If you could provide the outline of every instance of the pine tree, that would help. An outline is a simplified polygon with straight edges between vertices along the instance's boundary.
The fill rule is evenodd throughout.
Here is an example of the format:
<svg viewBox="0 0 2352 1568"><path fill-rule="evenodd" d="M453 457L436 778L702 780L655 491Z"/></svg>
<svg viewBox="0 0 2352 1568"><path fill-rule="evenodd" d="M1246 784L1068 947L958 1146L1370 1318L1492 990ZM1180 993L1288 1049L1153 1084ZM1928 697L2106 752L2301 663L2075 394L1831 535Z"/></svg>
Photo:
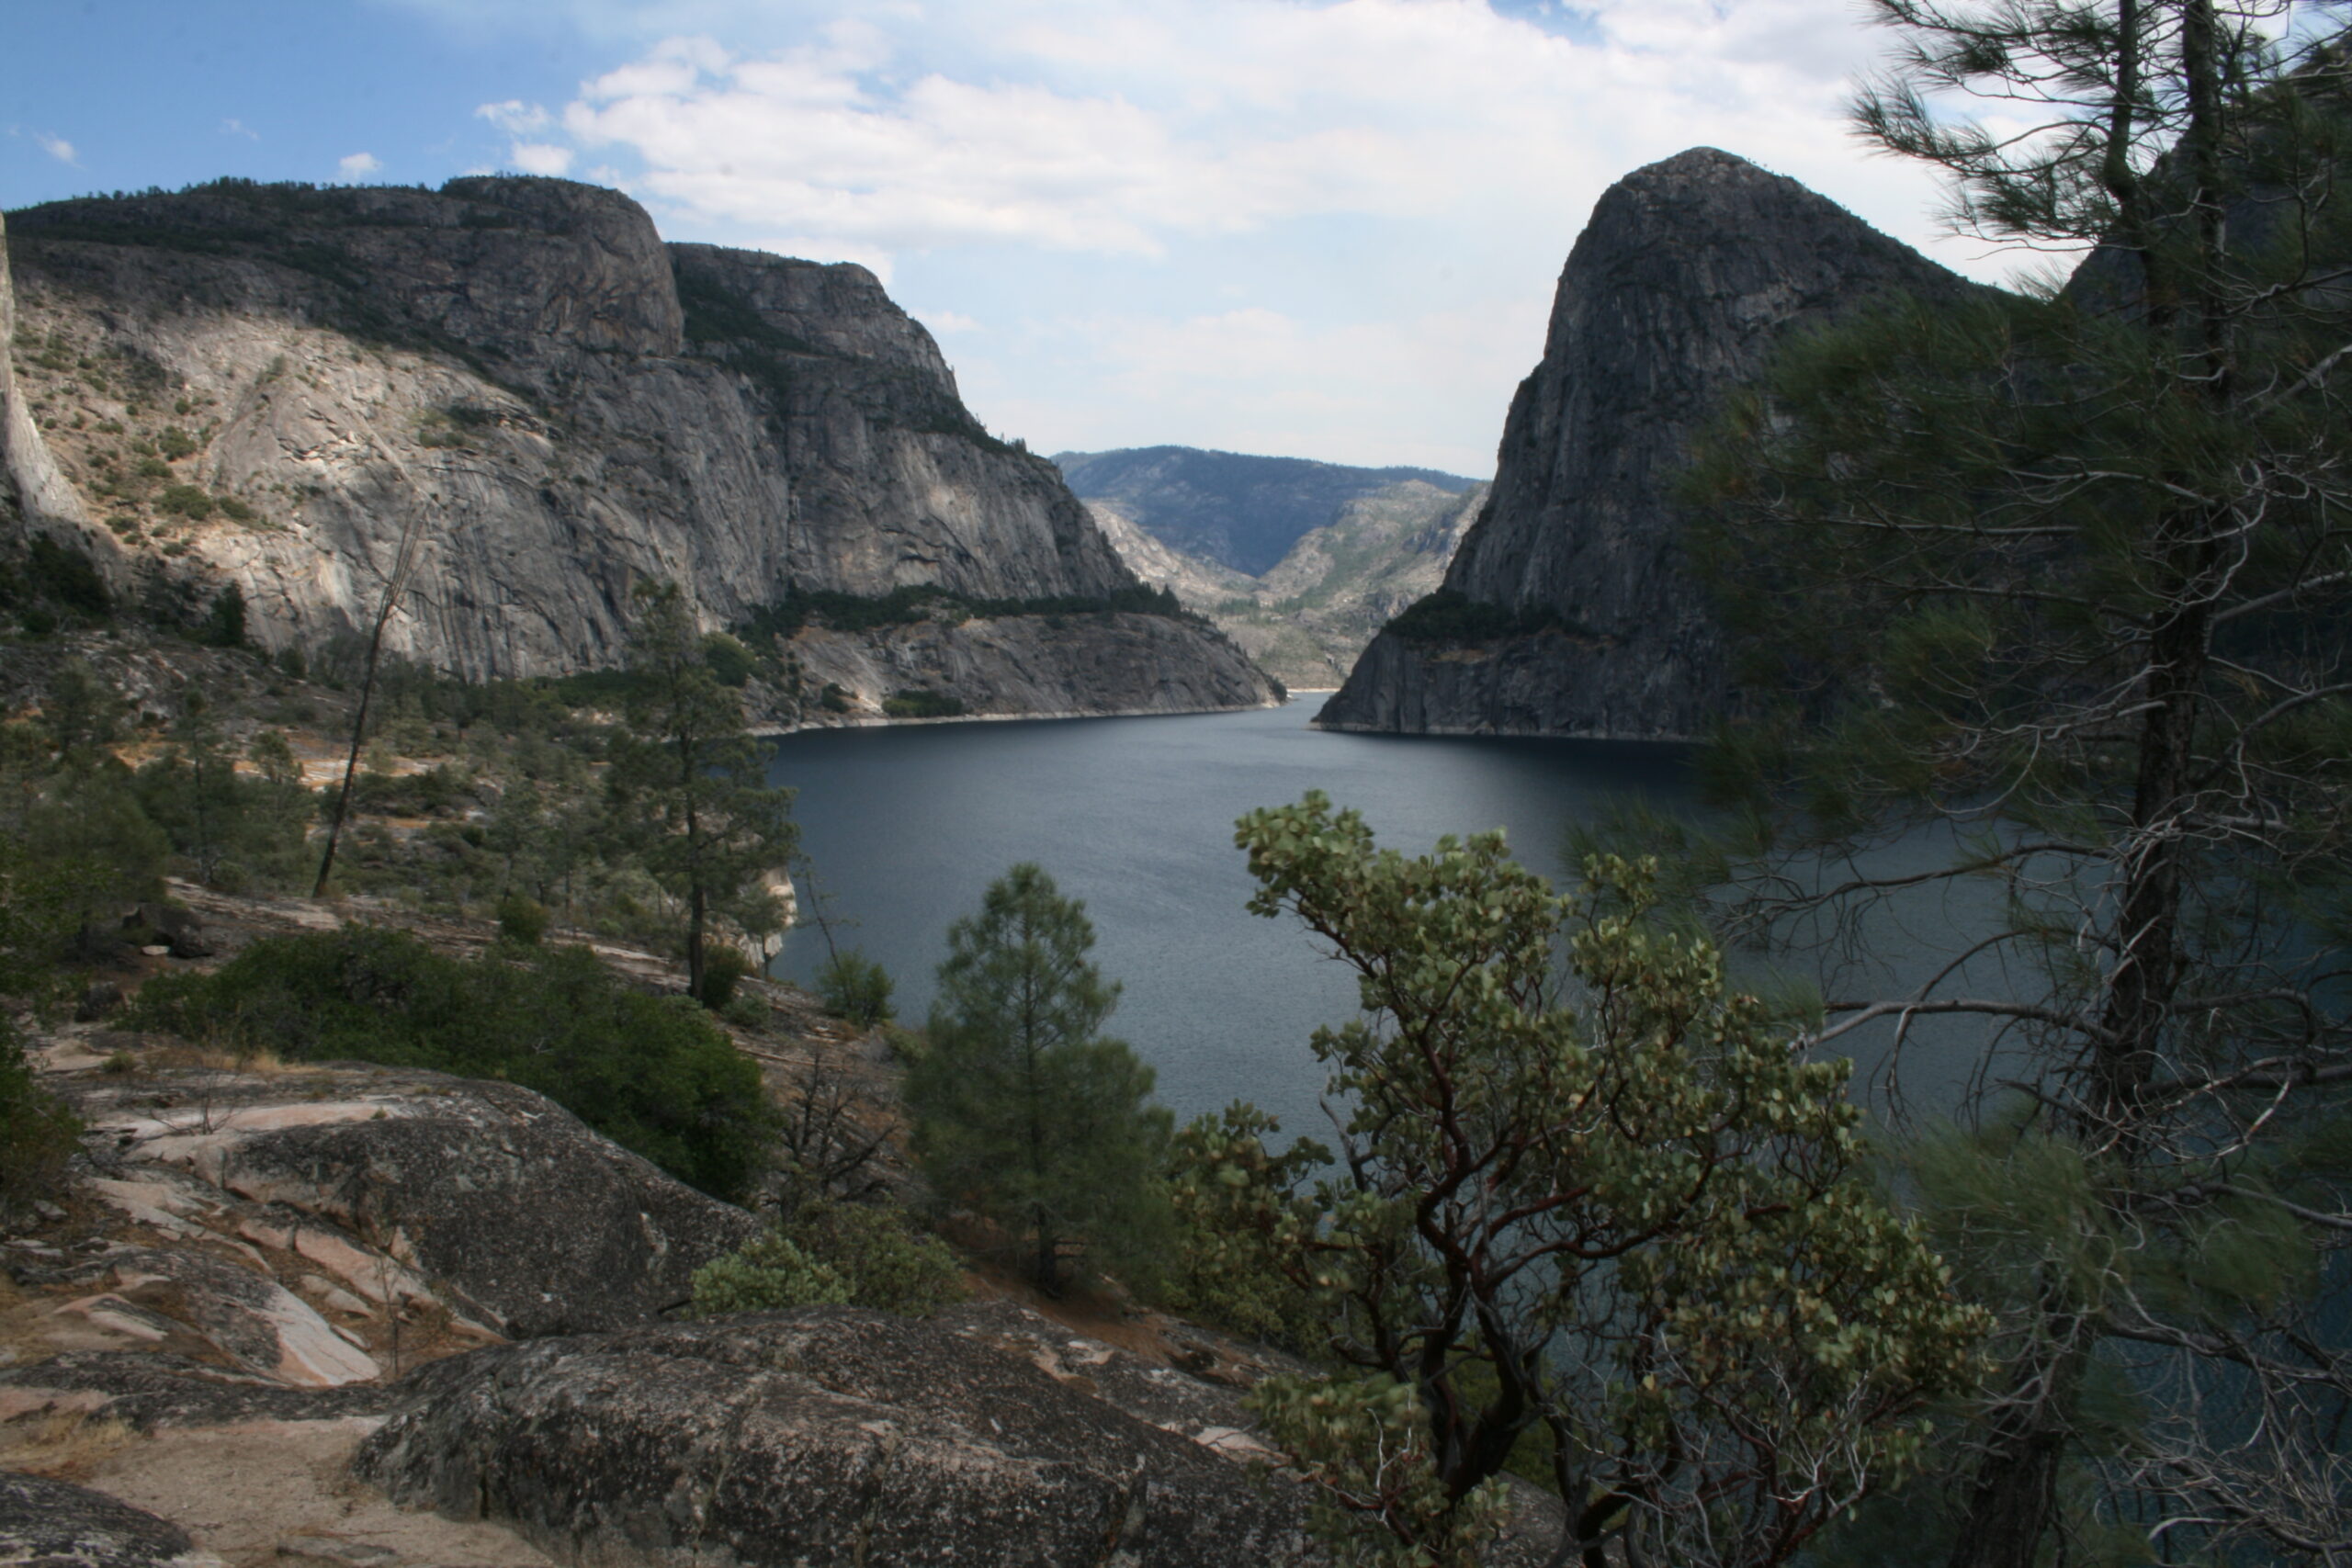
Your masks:
<svg viewBox="0 0 2352 1568"><path fill-rule="evenodd" d="M2294 39L2285 6L2207 0L1878 0L1903 41L1894 69L1859 105L1865 135L1950 174L1957 225L1999 243L2089 254L2071 283L1943 306L1889 306L1792 346L1765 387L1730 411L1699 465L1700 540L1746 648L1753 712L1718 748L1716 775L1772 837L1741 909L1765 928L1805 919L1853 931L1867 905L1938 881L1999 886L2008 918L1966 939L2007 981L1972 992L1962 953L1911 995L1833 997L1819 1044L1881 1020L1973 1019L2023 1100L1973 1107L1974 1176L1954 1180L1949 1145L1922 1191L1964 1194L1945 1214L2004 1307L2004 1371L1970 1434L1952 1486L1954 1568L2031 1568L2056 1541L2105 1527L2211 1549L2336 1556L2352 1549L2352 1471L2336 1433L2352 1399L2352 1358L2318 1258L2348 1220L2341 1148L2352 1045L2342 980L2352 908L2352 669L2343 619L2352 604L2352 405L2346 400L2346 71L2335 42ZM1962 853L1937 871L1871 875L1865 852L1925 826L1959 832ZM2138 1409L2128 1442L2091 1410Z"/></svg>
<svg viewBox="0 0 2352 1568"><path fill-rule="evenodd" d="M1155 1075L1124 1043L1100 1035L1119 992L1086 957L1096 938L1080 900L1061 897L1052 878L1035 863L1023 863L988 887L979 912L952 924L925 1048L907 1076L906 1099L914 1119L914 1148L924 1173L943 1197L971 1208L1027 1238L1034 1281L1049 1294L1061 1290L1060 1249L1069 1241L1115 1249L1151 1225L1154 1181L1169 1135L1169 1113L1149 1102Z"/></svg>
<svg viewBox="0 0 2352 1568"><path fill-rule="evenodd" d="M618 814L633 825L639 854L653 875L685 909L684 942L691 993L704 998L713 920L722 911L781 924L781 908L752 898L764 876L786 864L797 844L797 829L788 817L791 790L765 786L765 754L745 727L741 694L721 684L711 670L692 613L673 583L648 583L638 590L628 665L636 683L627 706L627 734L616 748L609 782Z"/></svg>

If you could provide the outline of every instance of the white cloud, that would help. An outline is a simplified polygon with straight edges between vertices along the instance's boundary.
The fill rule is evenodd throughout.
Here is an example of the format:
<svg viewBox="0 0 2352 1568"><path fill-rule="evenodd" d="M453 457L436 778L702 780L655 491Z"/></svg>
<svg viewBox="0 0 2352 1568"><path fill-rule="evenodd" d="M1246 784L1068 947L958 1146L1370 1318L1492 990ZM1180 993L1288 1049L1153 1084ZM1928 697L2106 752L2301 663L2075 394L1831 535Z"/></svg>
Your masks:
<svg viewBox="0 0 2352 1568"><path fill-rule="evenodd" d="M243 137L257 142L260 139L259 134L243 123L239 118L224 118L219 128L220 134Z"/></svg>
<svg viewBox="0 0 2352 1568"><path fill-rule="evenodd" d="M518 99L510 99L503 102L481 105L473 112L509 135L522 137L544 130L552 123L552 118L545 107L536 103L527 104Z"/></svg>
<svg viewBox="0 0 2352 1568"><path fill-rule="evenodd" d="M509 159L513 166L527 174L560 177L569 173L574 155L571 149L556 144L516 141L510 149Z"/></svg>
<svg viewBox="0 0 2352 1568"><path fill-rule="evenodd" d="M382 166L381 162L370 152L359 152L339 159L338 167L341 176L346 180L357 180L379 171Z"/></svg>
<svg viewBox="0 0 2352 1568"><path fill-rule="evenodd" d="M1263 306L1188 317L1100 317L1067 324L1066 333L1090 346L1101 374L1083 399L1000 397L988 366L975 363L967 378L1009 430L1032 431L1053 446L1084 449L1141 444L1135 417L1139 409L1193 446L1373 465L1419 464L1478 477L1490 472L1510 388L1525 373L1538 348L1526 328L1542 318L1543 301L1529 299L1505 310L1479 300L1394 317L1317 326ZM1458 417L1431 421L1431 406L1458 411Z"/></svg>
<svg viewBox="0 0 2352 1568"><path fill-rule="evenodd" d="M1013 243L1102 254L1159 255L1184 237L1244 232L1317 213L1442 220L1520 203L1586 205L1617 174L1697 142L1712 141L1891 214L1906 209L1916 179L1858 157L1842 131L1845 84L1876 47L1838 0L1603 0L1589 9L1590 37L1562 36L1472 0L1346 0L1313 6L1216 0L1148 8L1130 0L1031 0L986 9L947 7L904 26L881 14L830 24L793 48L756 53L701 36L673 38L588 84L560 118L577 144L634 153L646 194L702 222L756 223L890 250ZM480 111L498 123L537 107L508 103Z"/></svg>
<svg viewBox="0 0 2352 1568"><path fill-rule="evenodd" d="M34 140L43 152L62 163L76 167L80 166L78 154L73 143L60 137L45 133L35 133Z"/></svg>
<svg viewBox="0 0 2352 1568"><path fill-rule="evenodd" d="M1601 0L1502 12L1500 0L394 0L424 11L518 29L543 27L551 10L620 61L559 106L513 98L475 111L509 140L510 166L548 174L579 168L646 201L665 233L862 264L937 308L920 312L938 333L959 334L959 375L980 416L1040 446L1087 447L1167 440L1367 462L1416 461L1483 473L1512 386L1539 355L1552 283L1593 200L1623 173L1699 143L1716 145L1800 180L1962 271L1999 276L2007 261L1937 235L1933 182L1915 165L1868 156L1847 131L1846 95L1886 41L1860 21L1855 0Z"/></svg>

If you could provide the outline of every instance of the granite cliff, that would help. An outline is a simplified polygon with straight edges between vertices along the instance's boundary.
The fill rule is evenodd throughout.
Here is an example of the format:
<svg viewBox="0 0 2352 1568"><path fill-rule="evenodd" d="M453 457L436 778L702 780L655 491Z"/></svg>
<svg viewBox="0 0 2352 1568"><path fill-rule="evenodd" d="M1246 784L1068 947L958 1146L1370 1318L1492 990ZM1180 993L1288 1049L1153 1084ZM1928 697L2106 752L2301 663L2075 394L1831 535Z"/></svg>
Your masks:
<svg viewBox="0 0 2352 1568"><path fill-rule="evenodd" d="M1049 461L990 436L966 409L939 348L863 268L661 241L645 211L621 194L566 181L504 177L457 179L438 189L272 187L228 181L183 192L58 202L12 214L0 283L11 362L0 374L0 411L17 528L82 547L118 592L171 608L239 586L259 643L315 646L366 624L408 536L417 561L389 641L409 657L476 678L565 672L616 660L632 585L650 576L679 581L714 627L796 590L872 595L924 584L981 601L1103 598L1135 581ZM978 713L1250 705L1270 698L1265 681L1207 627L1178 620L1138 636L1130 615L1100 616L1101 645L1008 615L960 660L958 699ZM1159 663L1101 674L1141 651Z"/></svg>
<svg viewBox="0 0 2352 1568"><path fill-rule="evenodd" d="M1417 636L1412 620L1374 638L1317 721L1329 728L1412 733L1480 733L1660 739L1695 735L1731 701L1719 631L1679 551L1672 486L1690 438L1725 392L1757 372L1782 333L1884 291L1962 289L1962 281L1803 186L1715 149L1697 148L1630 174L1602 195L1563 269L1542 361L1519 388L1506 421L1492 493L1448 568L1443 585L1471 611Z"/></svg>

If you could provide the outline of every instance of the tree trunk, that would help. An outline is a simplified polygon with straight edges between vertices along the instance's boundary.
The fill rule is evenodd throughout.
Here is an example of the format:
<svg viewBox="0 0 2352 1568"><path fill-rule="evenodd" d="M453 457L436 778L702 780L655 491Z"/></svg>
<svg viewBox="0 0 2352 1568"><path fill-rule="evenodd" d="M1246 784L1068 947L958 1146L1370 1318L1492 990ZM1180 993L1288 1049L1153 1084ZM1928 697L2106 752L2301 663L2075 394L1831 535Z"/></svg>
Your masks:
<svg viewBox="0 0 2352 1568"><path fill-rule="evenodd" d="M2078 1343L2083 1325L2079 1317L2059 1312L2053 1300L2046 1320L2062 1337L2043 1357L2028 1359L2018 1371L2010 1403L1995 1412L1984 1438L1984 1450L1968 1490L1960 1532L1948 1568L2036 1568L2041 1543L2059 1526L2059 1483L2072 1431L2067 1414L2077 1392L2085 1359Z"/></svg>
<svg viewBox="0 0 2352 1568"><path fill-rule="evenodd" d="M313 898L325 898L342 830L347 815L377 673L381 637L389 614L389 594L387 613L379 616L371 637L345 768L312 894Z"/></svg>
<svg viewBox="0 0 2352 1568"><path fill-rule="evenodd" d="M1035 1211L1036 1252L1035 1266L1036 1281L1041 1291L1049 1297L1058 1297L1057 1244L1042 1205Z"/></svg>

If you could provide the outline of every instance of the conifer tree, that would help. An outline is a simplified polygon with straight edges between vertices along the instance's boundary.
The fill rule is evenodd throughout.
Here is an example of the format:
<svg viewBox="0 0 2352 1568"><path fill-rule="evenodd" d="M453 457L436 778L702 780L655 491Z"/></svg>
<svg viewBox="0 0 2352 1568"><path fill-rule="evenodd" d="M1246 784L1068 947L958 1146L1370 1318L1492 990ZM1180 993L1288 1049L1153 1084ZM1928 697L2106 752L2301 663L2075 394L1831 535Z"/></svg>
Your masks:
<svg viewBox="0 0 2352 1568"><path fill-rule="evenodd" d="M2086 256L2070 283L1943 305L1888 306L1791 346L1766 386L1730 411L1699 464L1700 540L1746 650L1750 714L1717 747L1715 776L1767 832L1739 912L1783 933L1800 919L1852 932L1869 905L1939 883L1996 886L2007 911L1908 994L1832 996L1820 1044L1880 1021L1969 1020L2010 1096L1966 1109L1973 1131L1923 1154L1920 1187L2003 1312L2003 1371L1961 1446L1947 1500L1954 1568L2031 1568L2059 1543L2117 1529L2176 1552L2250 1551L2336 1561L2352 1549L2352 1474L2339 1433L2352 1404L2352 1353L2324 1256L2349 1228L2342 1148L2352 1055L2344 980L2352 911L2352 362L2343 279L2352 261L2345 54L2301 14L2266 0L1877 0L1900 52L1857 111L1867 138L1948 172L1956 225L1996 243ZM1878 875L1867 852L1926 826L1956 835L1962 852L1942 867Z"/></svg>
<svg viewBox="0 0 2352 1568"><path fill-rule="evenodd" d="M685 908L684 948L691 992L704 998L713 916L763 908L765 919L781 924L782 909L747 897L765 874L786 865L797 843L797 829L788 817L791 790L765 786L765 754L746 728L740 694L721 684L709 667L692 612L673 583L648 583L638 591L628 665L636 683L627 707L627 734L616 749L609 781L619 814L634 825L640 853L652 875Z"/></svg>
<svg viewBox="0 0 2352 1568"><path fill-rule="evenodd" d="M1060 1248L1067 1241L1115 1248L1150 1225L1154 1211L1152 1181L1169 1137L1169 1113L1149 1102L1155 1075L1125 1043L1098 1032L1115 1005L1118 990L1086 956L1096 938L1080 900L1061 897L1052 878L1035 863L1023 863L988 887L979 912L952 924L924 1050L907 1076L906 1099L914 1118L914 1149L923 1170L942 1197L970 1207L1027 1239L1032 1278L1049 1295L1061 1290Z"/></svg>

